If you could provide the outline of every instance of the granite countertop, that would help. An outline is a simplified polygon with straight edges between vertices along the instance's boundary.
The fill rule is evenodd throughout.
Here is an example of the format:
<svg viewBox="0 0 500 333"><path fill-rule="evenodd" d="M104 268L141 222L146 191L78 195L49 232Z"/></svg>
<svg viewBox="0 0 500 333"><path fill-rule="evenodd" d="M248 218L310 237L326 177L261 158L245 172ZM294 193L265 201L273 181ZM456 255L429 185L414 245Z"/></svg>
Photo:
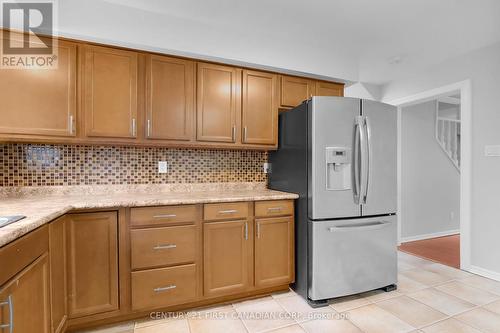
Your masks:
<svg viewBox="0 0 500 333"><path fill-rule="evenodd" d="M0 247L61 216L70 211L77 209L92 209L126 207L191 204L225 202L274 200L299 198L296 194L288 193L266 189L265 183L224 183L222 184L191 184L169 185L138 185L51 187L13 188L0 188L0 215L26 215L25 219L0 228Z"/></svg>

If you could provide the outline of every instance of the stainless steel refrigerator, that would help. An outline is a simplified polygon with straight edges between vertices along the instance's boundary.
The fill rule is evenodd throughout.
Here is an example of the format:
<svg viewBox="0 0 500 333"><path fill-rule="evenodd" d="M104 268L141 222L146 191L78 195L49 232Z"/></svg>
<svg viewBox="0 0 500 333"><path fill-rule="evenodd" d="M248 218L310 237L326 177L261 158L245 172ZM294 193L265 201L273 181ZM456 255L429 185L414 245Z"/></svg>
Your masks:
<svg viewBox="0 0 500 333"><path fill-rule="evenodd" d="M397 276L397 239L396 212L397 180L396 176L397 132L396 108L379 102L341 97L313 97L292 110L279 115L279 146L277 151L270 153L271 171L269 175L269 188L298 193L299 198L296 204L296 279L293 288L313 306L327 305L329 299L382 288L388 291L396 288Z"/></svg>

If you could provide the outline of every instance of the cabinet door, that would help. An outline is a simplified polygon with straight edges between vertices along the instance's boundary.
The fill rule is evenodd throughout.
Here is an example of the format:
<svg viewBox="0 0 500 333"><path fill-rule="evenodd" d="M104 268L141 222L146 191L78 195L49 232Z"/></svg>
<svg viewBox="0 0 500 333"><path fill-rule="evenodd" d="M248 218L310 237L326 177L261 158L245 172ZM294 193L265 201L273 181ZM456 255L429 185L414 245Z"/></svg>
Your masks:
<svg viewBox="0 0 500 333"><path fill-rule="evenodd" d="M248 221L228 221L224 222L205 222L203 226L204 230L204 296L216 296L236 293L244 291L250 287L252 280L252 252L253 244L251 226Z"/></svg>
<svg viewBox="0 0 500 333"><path fill-rule="evenodd" d="M317 81L314 95L317 96L338 96L343 97L344 85L340 84L328 82Z"/></svg>
<svg viewBox="0 0 500 333"><path fill-rule="evenodd" d="M67 316L67 293L66 270L66 240L65 217L56 220L49 224L49 245L50 267L50 280L51 302L51 331L55 333L62 332Z"/></svg>
<svg viewBox="0 0 500 333"><path fill-rule="evenodd" d="M94 46L86 46L84 54L84 79L83 106L85 114L85 134L90 137L135 138L137 134L137 79L138 64L137 53L128 51Z"/></svg>
<svg viewBox="0 0 500 333"><path fill-rule="evenodd" d="M295 77L285 76L281 76L280 79L280 107L285 108L291 108L295 107L299 105L305 100L311 97L314 93L315 87L314 82L308 79Z"/></svg>
<svg viewBox="0 0 500 333"><path fill-rule="evenodd" d="M118 246L117 233L118 225L116 212L98 212L98 213L67 214L66 226L67 230L68 276L69 299L68 306L69 317L72 318L106 312L118 309Z"/></svg>
<svg viewBox="0 0 500 333"><path fill-rule="evenodd" d="M50 333L50 312L49 269L48 254L45 253L9 282L0 290L0 325L9 325L0 332L45 333Z"/></svg>
<svg viewBox="0 0 500 333"><path fill-rule="evenodd" d="M276 95L277 75L268 73L244 70L243 73L243 92L242 121L243 135L242 142L246 144L258 144L273 145L277 143L277 126L278 108Z"/></svg>
<svg viewBox="0 0 500 333"><path fill-rule="evenodd" d="M76 59L77 45L69 42L58 41L58 67L54 69L1 69L0 80L0 100L2 104L1 109L0 134L16 134L35 136L51 136L70 137L75 135L76 99ZM12 34L13 38L22 39L22 35Z"/></svg>
<svg viewBox="0 0 500 333"><path fill-rule="evenodd" d="M202 63L198 63L197 78L197 141L220 142L227 142L232 143L236 142L238 133L238 117L241 107L241 70L233 67Z"/></svg>
<svg viewBox="0 0 500 333"><path fill-rule="evenodd" d="M147 138L152 139L181 140L188 141L193 138L194 116L194 101L195 83L194 62L192 61L153 55L148 55L146 65L147 86L146 105L147 109L146 134Z"/></svg>
<svg viewBox="0 0 500 333"><path fill-rule="evenodd" d="M257 287L263 287L286 284L292 282L294 278L294 248L293 217L280 218L260 219L256 220L255 258L255 282Z"/></svg>

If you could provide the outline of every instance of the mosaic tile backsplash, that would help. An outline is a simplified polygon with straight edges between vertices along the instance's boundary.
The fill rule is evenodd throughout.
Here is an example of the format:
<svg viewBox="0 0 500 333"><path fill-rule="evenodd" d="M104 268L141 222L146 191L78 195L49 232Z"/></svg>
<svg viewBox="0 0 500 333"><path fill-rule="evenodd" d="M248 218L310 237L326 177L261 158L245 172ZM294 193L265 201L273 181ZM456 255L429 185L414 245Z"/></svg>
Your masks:
<svg viewBox="0 0 500 333"><path fill-rule="evenodd" d="M195 149L180 149L135 147L64 145L0 144L0 186L41 186L88 185L146 184L189 183L252 182L266 182L266 176L262 171L262 164L267 161L267 153L258 151L201 150ZM158 161L168 161L169 172L165 174L158 174Z"/></svg>

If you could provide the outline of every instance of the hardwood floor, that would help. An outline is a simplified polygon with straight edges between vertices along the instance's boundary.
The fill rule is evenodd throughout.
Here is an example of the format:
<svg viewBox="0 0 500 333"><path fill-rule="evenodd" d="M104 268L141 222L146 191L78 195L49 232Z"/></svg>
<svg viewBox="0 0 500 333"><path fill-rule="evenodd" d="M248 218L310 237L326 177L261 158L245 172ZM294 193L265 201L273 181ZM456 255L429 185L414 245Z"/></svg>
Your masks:
<svg viewBox="0 0 500 333"><path fill-rule="evenodd" d="M404 243L399 246L399 250L416 256L438 262L451 267L460 268L460 235L451 235L453 236L448 236L429 239Z"/></svg>

